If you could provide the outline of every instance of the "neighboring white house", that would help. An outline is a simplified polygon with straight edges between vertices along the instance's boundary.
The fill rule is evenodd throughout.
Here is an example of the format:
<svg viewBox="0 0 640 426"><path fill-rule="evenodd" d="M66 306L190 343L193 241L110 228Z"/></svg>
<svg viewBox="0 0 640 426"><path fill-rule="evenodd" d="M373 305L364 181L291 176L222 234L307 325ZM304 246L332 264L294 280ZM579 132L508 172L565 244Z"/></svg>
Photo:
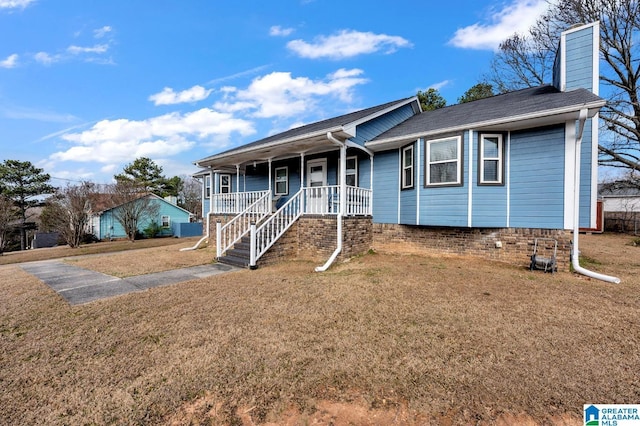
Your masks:
<svg viewBox="0 0 640 426"><path fill-rule="evenodd" d="M604 207L605 229L611 231L633 232L636 233L640 230L640 188L629 181L617 181L598 185L598 192L599 198L604 202Z"/></svg>

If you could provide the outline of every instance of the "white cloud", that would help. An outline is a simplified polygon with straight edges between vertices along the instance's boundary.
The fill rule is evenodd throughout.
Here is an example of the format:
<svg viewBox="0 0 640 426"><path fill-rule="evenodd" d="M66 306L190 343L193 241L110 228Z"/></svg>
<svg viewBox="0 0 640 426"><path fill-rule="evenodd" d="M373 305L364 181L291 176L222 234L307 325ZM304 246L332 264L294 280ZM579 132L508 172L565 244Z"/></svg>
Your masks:
<svg viewBox="0 0 640 426"><path fill-rule="evenodd" d="M516 0L503 9L495 12L490 16L491 24L486 24L476 23L466 27L458 29L449 43L456 47L465 48L487 50L496 50L501 42L515 33L522 33L528 30L535 22L548 8L548 4L546 0Z"/></svg>
<svg viewBox="0 0 640 426"><path fill-rule="evenodd" d="M439 90L451 84L451 80L443 80L443 81L435 83L429 86L428 88L433 88L431 89Z"/></svg>
<svg viewBox="0 0 640 426"><path fill-rule="evenodd" d="M353 97L353 89L358 85L366 83L367 79L361 77L363 71L359 69L341 69L320 80L313 80L306 77L299 77L293 78L289 72L274 72L258 78L254 79L247 89L241 90L234 90L230 88L225 88L225 100L215 104L215 108L223 111L232 112L247 110L254 116L259 118L290 117L302 114L308 110L312 110L318 97L327 97L336 98L345 103L351 102Z"/></svg>
<svg viewBox="0 0 640 426"><path fill-rule="evenodd" d="M278 25L270 27L269 35L274 36L280 36L284 37L288 36L294 32L295 30L292 28L284 28Z"/></svg>
<svg viewBox="0 0 640 426"><path fill-rule="evenodd" d="M187 114L172 113L139 121L123 119L109 120L102 120L87 130L79 133L70 133L63 135L62 139L73 144L72 148L52 154L50 158L57 161L98 162L105 164L118 163L142 156L155 157L168 157L189 150L198 142L209 143L214 142L224 145L233 132L245 136L255 133L252 123L246 120L235 118L229 114L218 112L205 108Z"/></svg>
<svg viewBox="0 0 640 426"><path fill-rule="evenodd" d="M13 68L17 66L18 56L18 54L13 54L9 56L4 60L0 61L0 68Z"/></svg>
<svg viewBox="0 0 640 426"><path fill-rule="evenodd" d="M329 36L317 36L311 44L299 39L290 41L286 46L291 50L302 57L314 59L321 58L340 59L347 58L363 54L368 54L382 51L387 54L395 52L398 48L411 47L412 45L409 41L399 36L391 36L384 34L376 34L369 32L362 32L350 30L343 30L336 34Z"/></svg>
<svg viewBox="0 0 640 426"><path fill-rule="evenodd" d="M96 38L102 38L112 31L112 27L110 26L103 26L102 28L96 29L93 31L95 39Z"/></svg>
<svg viewBox="0 0 640 426"><path fill-rule="evenodd" d="M51 55L45 52L39 52L34 55L34 59L38 62L44 65L50 65L61 60L61 56L59 55Z"/></svg>
<svg viewBox="0 0 640 426"><path fill-rule="evenodd" d="M35 1L36 0L0 0L0 9L15 9L19 8L23 9L27 7L27 6Z"/></svg>
<svg viewBox="0 0 640 426"><path fill-rule="evenodd" d="M87 53L92 53L101 54L106 52L109 48L109 44L99 44L89 47L84 47L72 45L67 48L67 52L74 55L82 54Z"/></svg>
<svg viewBox="0 0 640 426"><path fill-rule="evenodd" d="M149 97L148 99L154 102L155 105L170 105L174 104L194 102L206 99L212 92L212 89L206 89L201 86L197 85L180 92L175 92L172 88L166 87L160 92Z"/></svg>

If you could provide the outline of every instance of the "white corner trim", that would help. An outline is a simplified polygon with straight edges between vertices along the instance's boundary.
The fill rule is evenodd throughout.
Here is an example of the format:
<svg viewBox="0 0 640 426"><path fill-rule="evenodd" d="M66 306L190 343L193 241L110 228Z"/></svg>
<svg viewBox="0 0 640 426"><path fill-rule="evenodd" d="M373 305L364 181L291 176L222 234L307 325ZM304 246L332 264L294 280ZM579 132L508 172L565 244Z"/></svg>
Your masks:
<svg viewBox="0 0 640 426"><path fill-rule="evenodd" d="M511 202L511 187L510 183L511 171L511 162L510 164L511 156L511 133L510 130L507 134L505 160L505 172L506 194L506 227L509 228L510 226L510 216L511 212L510 208Z"/></svg>
<svg viewBox="0 0 640 426"><path fill-rule="evenodd" d="M420 178L421 162L421 145L422 139L420 138L416 140L416 145L414 161L415 166L414 175L414 183L416 190L416 224L420 226L420 196L421 182Z"/></svg>
<svg viewBox="0 0 640 426"><path fill-rule="evenodd" d="M591 120L592 148L591 157L592 161L591 178L591 191L590 214L590 228L597 228L597 216L598 182L598 159L599 129L599 113L593 118Z"/></svg>
<svg viewBox="0 0 640 426"><path fill-rule="evenodd" d="M574 214L575 176L575 151L576 125L574 121L565 122L565 159L564 194L564 229L573 229Z"/></svg>
<svg viewBox="0 0 640 426"><path fill-rule="evenodd" d="M468 221L467 226L472 228L473 202L473 188L474 184L473 179L473 152L474 148L473 143L473 137L474 133L472 129L469 129L468 134L468 162L469 160L468 169L468 175L467 179L468 185ZM464 142L462 146L464 150ZM462 180L465 181L463 176Z"/></svg>

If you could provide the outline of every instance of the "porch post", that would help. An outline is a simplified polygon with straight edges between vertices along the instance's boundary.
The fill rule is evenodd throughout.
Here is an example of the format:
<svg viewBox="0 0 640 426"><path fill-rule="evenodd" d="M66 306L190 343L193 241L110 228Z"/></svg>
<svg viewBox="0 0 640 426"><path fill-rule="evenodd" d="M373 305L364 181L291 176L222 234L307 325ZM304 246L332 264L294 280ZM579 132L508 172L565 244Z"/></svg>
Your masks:
<svg viewBox="0 0 640 426"><path fill-rule="evenodd" d="M269 158L268 161L268 174L269 172L268 180L269 184L268 189L269 187L269 192L272 193L272 158Z"/></svg>
<svg viewBox="0 0 640 426"><path fill-rule="evenodd" d="M240 201L239 203L240 195L240 190L239 192L240 186L240 165L236 163L236 182L235 201L235 205L236 213L240 213L244 210L244 206L240 206Z"/></svg>
<svg viewBox="0 0 640 426"><path fill-rule="evenodd" d="M340 183L340 198L339 196L340 203L340 207L339 216L346 216L346 196L347 198L346 189L346 150L347 148L344 142L340 147Z"/></svg>
<svg viewBox="0 0 640 426"><path fill-rule="evenodd" d="M214 180L212 180L211 185L211 193L217 195L219 192L219 173L215 172L214 176ZM218 204L217 206L218 201L218 197L215 197L216 202L215 211L219 212ZM213 203L213 201L211 204L211 208L214 208ZM214 199L212 195L211 202Z"/></svg>
<svg viewBox="0 0 640 426"><path fill-rule="evenodd" d="M304 166L304 156L305 158L304 152L302 152L300 153L301 159L300 186L301 189L304 188L305 167Z"/></svg>
<svg viewBox="0 0 640 426"><path fill-rule="evenodd" d="M214 198L213 195L215 190L215 186L214 173L212 169L210 169L209 176L209 201L210 199L209 206L209 213L213 212L214 211L213 206L213 202ZM206 176L205 178L205 186L206 184Z"/></svg>

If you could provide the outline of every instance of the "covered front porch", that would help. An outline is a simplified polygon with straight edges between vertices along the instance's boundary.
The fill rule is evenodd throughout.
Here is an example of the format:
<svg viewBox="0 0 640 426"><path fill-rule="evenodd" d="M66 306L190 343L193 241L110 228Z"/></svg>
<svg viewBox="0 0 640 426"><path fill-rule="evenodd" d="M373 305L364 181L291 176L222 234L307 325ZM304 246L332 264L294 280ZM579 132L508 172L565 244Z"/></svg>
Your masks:
<svg viewBox="0 0 640 426"><path fill-rule="evenodd" d="M372 217L372 190L373 154L365 148L346 139L337 139L330 131L322 137L318 136L290 142L286 146L270 147L258 147L248 152L234 153L223 159L219 155L207 164L203 161L200 165L209 167L207 172L200 172L203 179L203 216L208 222L211 217L225 217L225 221L217 221L215 225L217 259L254 268L257 262L300 217L336 217L334 251L329 260L321 269L329 266L341 251L343 239L342 222L345 217Z"/></svg>

